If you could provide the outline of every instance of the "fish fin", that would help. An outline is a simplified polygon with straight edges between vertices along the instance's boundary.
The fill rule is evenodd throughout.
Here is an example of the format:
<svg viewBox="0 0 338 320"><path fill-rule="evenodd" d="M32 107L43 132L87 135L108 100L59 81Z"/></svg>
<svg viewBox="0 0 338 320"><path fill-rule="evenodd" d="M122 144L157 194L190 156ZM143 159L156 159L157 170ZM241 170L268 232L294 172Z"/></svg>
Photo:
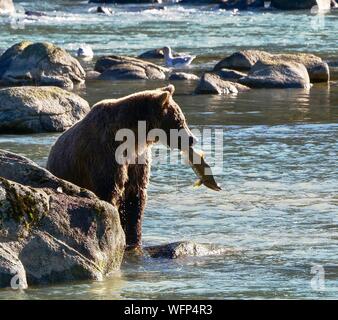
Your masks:
<svg viewBox="0 0 338 320"><path fill-rule="evenodd" d="M202 181L200 179L198 180L194 183L193 187L196 188L200 187L202 185Z"/></svg>
<svg viewBox="0 0 338 320"><path fill-rule="evenodd" d="M204 158L205 152L201 150L195 150L195 151L200 157Z"/></svg>

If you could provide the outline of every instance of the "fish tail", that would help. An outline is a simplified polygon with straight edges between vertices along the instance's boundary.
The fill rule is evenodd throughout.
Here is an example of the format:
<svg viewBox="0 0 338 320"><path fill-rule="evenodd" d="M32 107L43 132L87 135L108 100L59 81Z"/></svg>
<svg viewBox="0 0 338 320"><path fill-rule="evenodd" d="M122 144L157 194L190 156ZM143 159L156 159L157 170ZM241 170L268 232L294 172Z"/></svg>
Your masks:
<svg viewBox="0 0 338 320"><path fill-rule="evenodd" d="M200 187L202 184L202 180L198 179L200 180L198 180L195 182L193 187L196 188Z"/></svg>

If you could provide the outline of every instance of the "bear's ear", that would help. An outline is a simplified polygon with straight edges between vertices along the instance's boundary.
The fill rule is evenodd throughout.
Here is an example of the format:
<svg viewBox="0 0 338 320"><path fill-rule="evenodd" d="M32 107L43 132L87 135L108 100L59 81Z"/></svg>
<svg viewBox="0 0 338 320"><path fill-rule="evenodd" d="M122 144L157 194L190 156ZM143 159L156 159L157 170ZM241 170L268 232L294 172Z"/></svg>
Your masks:
<svg viewBox="0 0 338 320"><path fill-rule="evenodd" d="M171 84L165 87L161 88L161 91L166 91L170 93L172 95L174 94L175 90L175 89L174 85Z"/></svg>
<svg viewBox="0 0 338 320"><path fill-rule="evenodd" d="M171 93L167 91L162 92L164 93L160 93L157 97L158 103L159 101L160 106L164 107L168 105L170 97L171 97Z"/></svg>

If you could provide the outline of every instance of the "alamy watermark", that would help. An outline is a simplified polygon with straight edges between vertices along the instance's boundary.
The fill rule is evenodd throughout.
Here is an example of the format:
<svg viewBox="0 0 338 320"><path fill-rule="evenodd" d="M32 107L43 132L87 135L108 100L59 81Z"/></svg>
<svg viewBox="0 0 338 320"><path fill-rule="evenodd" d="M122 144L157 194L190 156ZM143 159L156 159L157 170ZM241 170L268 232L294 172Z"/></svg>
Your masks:
<svg viewBox="0 0 338 320"><path fill-rule="evenodd" d="M312 278L310 283L311 285L312 290L317 291L324 291L325 289L325 270L323 266L321 265L315 265L311 267L311 274L315 275Z"/></svg>
<svg viewBox="0 0 338 320"><path fill-rule="evenodd" d="M10 285L11 289L16 290L21 290L26 288L27 287L25 279L15 270L11 270L10 273L13 275L10 281Z"/></svg>
<svg viewBox="0 0 338 320"><path fill-rule="evenodd" d="M171 129L168 131L158 128L147 130L147 125L146 121L139 121L137 131L129 129L121 129L116 132L115 139L119 144L115 152L115 159L118 164L144 164L148 160L145 156L148 146L153 145L157 151L153 153L152 164L160 164L186 163L189 153L189 148L194 146L198 142L198 148L207 156L206 160L211 169L213 174L220 175L224 174L223 166L224 148L224 130L221 128L213 128L215 129L205 128L203 130L195 129L190 130L186 125L179 129ZM188 159L193 164L201 164L201 159L196 152L194 159ZM168 149L181 151L171 153L168 157ZM205 175L211 174L210 170L206 170ZM164 148L159 145L167 146L168 148Z"/></svg>

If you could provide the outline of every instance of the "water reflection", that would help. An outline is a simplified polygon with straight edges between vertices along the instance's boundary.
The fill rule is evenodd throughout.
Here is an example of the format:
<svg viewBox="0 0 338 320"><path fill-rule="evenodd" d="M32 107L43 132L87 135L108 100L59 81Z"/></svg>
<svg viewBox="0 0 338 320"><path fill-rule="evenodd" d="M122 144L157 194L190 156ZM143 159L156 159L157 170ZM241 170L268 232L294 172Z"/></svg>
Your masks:
<svg viewBox="0 0 338 320"><path fill-rule="evenodd" d="M31 287L26 290L21 290L17 291L10 289L1 290L0 295L0 299L10 299L8 300L16 299L20 300L29 299L48 299L56 300L63 299L68 300L77 299L84 299L88 300L97 299L106 299L115 300L122 299L121 292L126 284L121 274L116 274L108 277L103 281L81 282L50 286Z"/></svg>

